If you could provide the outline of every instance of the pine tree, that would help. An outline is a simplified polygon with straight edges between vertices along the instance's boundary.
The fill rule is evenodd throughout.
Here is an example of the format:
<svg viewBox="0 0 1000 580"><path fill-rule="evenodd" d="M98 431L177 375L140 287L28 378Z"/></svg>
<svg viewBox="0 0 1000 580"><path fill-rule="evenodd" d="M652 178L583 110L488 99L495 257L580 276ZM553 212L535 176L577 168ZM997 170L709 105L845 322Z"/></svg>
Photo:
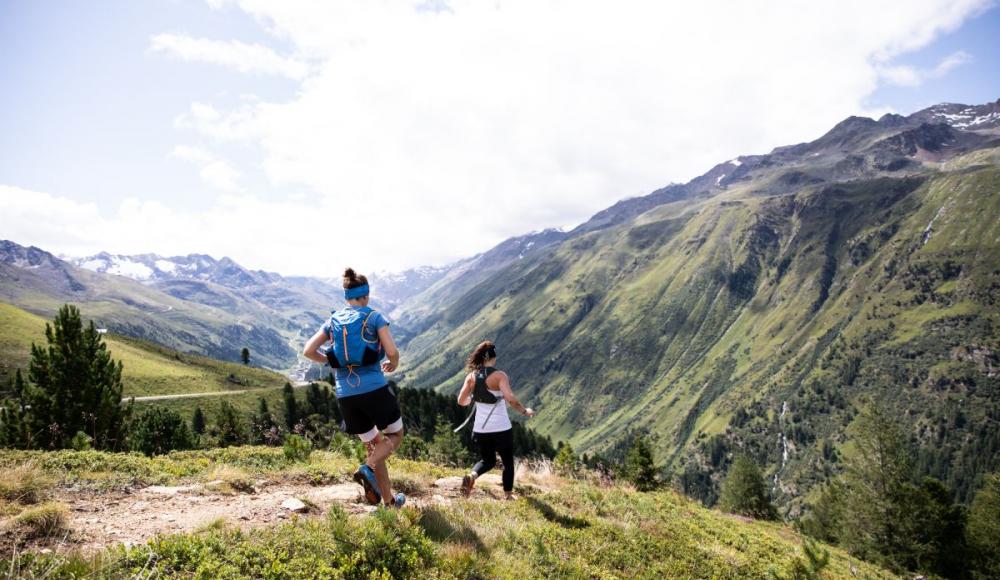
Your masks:
<svg viewBox="0 0 1000 580"><path fill-rule="evenodd" d="M914 525L902 521L910 515L904 513L902 502L904 491L912 473L912 464L905 434L901 426L881 405L871 403L864 406L850 429L858 452L848 461L845 475L843 524L841 528L841 541L854 554L873 560L881 560L896 569L905 568L898 546L903 542L904 529Z"/></svg>
<svg viewBox="0 0 1000 580"><path fill-rule="evenodd" d="M555 458L553 462L557 473L566 476L572 476L576 475L579 469L579 461L569 443L560 442Z"/></svg>
<svg viewBox="0 0 1000 580"><path fill-rule="evenodd" d="M840 531L843 524L844 492L842 483L838 480L834 480L823 486L815 503L810 506L810 511L797 522L799 529L807 535L830 544L838 544Z"/></svg>
<svg viewBox="0 0 1000 580"><path fill-rule="evenodd" d="M285 411L285 423L289 432L294 431L300 418L298 407L293 388L290 383L286 383L283 390L283 396Z"/></svg>
<svg viewBox="0 0 1000 580"><path fill-rule="evenodd" d="M258 406L258 411L255 420L259 428L266 430L274 426L275 426L274 419L269 409L268 403L263 397L259 397Z"/></svg>
<svg viewBox="0 0 1000 580"><path fill-rule="evenodd" d="M244 347L241 352L241 359L244 365L249 365L250 357L250 352L248 348Z"/></svg>
<svg viewBox="0 0 1000 580"><path fill-rule="evenodd" d="M316 383L310 383L306 392L306 415L319 415L329 421L331 413L330 402L330 393L328 387L322 387Z"/></svg>
<svg viewBox="0 0 1000 580"><path fill-rule="evenodd" d="M969 514L966 535L972 552L973 572L975 578L1000 578L1000 472L985 477L983 487L975 494Z"/></svg>
<svg viewBox="0 0 1000 580"><path fill-rule="evenodd" d="M29 449L33 447L33 440L30 429L27 405L28 405L26 393L28 387L24 381L21 370L17 369L14 376L10 382L9 390L11 398L0 404L0 446L21 449Z"/></svg>
<svg viewBox="0 0 1000 580"><path fill-rule="evenodd" d="M965 550L963 539L964 513L962 508L951 503L951 491L937 480L926 478L918 485L913 483L914 467L906 431L895 417L879 403L871 402L864 407L851 428L857 450L848 462L844 480L844 502L842 524L838 534L843 545L856 555L878 562L896 571L917 570L946 575L962 570Z"/></svg>
<svg viewBox="0 0 1000 580"><path fill-rule="evenodd" d="M650 444L645 436L636 436L632 441L627 451L623 467L625 477L635 485L639 491L652 491L658 486L657 473L653 457L653 452Z"/></svg>
<svg viewBox="0 0 1000 580"><path fill-rule="evenodd" d="M129 439L131 449L150 456L163 454L175 450L185 450L195 448L195 436L179 413L168 408L156 406L147 410L138 417L133 424Z"/></svg>
<svg viewBox="0 0 1000 580"><path fill-rule="evenodd" d="M449 466L459 466L468 462L469 453L456 433L452 429L449 422L443 417L438 417L434 437L428 446L429 456L432 461Z"/></svg>
<svg viewBox="0 0 1000 580"><path fill-rule="evenodd" d="M92 437L94 447L100 449L115 449L123 446L125 420L132 406L122 407L122 364L114 361L93 322L84 328L78 308L70 305L63 305L52 324L46 324L46 348L33 344L28 376L31 388L25 390L30 407L29 424L31 432L37 434L39 446L50 448L64 448L79 430Z"/></svg>
<svg viewBox="0 0 1000 580"><path fill-rule="evenodd" d="M270 411L267 401L263 397L259 397L258 402L258 410L256 414L252 416L252 427L253 442L256 444L277 444L280 440L280 434L273 416Z"/></svg>
<svg viewBox="0 0 1000 580"><path fill-rule="evenodd" d="M232 445L241 445L247 442L247 431L244 423L236 409L227 401L222 401L217 411L213 431L213 435L216 437L217 443L220 447L226 447Z"/></svg>
<svg viewBox="0 0 1000 580"><path fill-rule="evenodd" d="M722 486L719 504L720 509L731 513L735 513L759 519L770 520L778 520L778 514L771 501L765 481L759 468L753 460L744 455L738 455L729 468L726 478Z"/></svg>
<svg viewBox="0 0 1000 580"><path fill-rule="evenodd" d="M206 427L206 420L205 415L200 406L197 406L193 414L192 421L192 431L199 436L205 433Z"/></svg>

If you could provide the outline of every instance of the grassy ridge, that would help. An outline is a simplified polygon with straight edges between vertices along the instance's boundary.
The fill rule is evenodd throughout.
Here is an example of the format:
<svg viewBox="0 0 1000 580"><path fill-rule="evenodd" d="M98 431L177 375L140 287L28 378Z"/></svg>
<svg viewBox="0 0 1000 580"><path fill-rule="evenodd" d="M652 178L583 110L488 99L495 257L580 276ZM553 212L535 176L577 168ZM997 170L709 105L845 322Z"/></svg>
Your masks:
<svg viewBox="0 0 1000 580"><path fill-rule="evenodd" d="M337 505L322 507L327 514L247 534L220 524L197 533L163 536L146 545L130 548L116 547L95 556L23 556L15 562L0 562L2 569L18 569L22 575L46 571L57 577L73 572L101 577L129 576L138 572L189 577L384 577L487 577L506 578L565 577L760 578L774 572L785 578L794 561L801 556L800 537L787 526L757 522L706 509L673 492L639 493L630 488L581 479L564 479L545 472L534 472L519 479L519 502L456 499L450 503L369 516L348 517ZM224 465L275 481L345 481L354 463L338 453L315 452L307 462L290 462L280 449L245 447L180 453L150 459L140 455L91 452L0 452L0 468L9 469L30 462L40 467L60 485L102 489L140 484L205 481ZM414 497L430 495L434 479L460 472L431 464L393 459L391 469ZM892 575L828 547L832 559L824 578L888 578Z"/></svg>
<svg viewBox="0 0 1000 580"><path fill-rule="evenodd" d="M229 390L264 389L274 390L283 386L287 378L275 372L195 355L186 354L143 340L109 334L104 337L114 359L122 361L123 365L124 396L140 396L211 392L221 392ZM0 362L0 380L4 380L17 368L25 370L30 359L30 344L45 344L44 331L46 320L9 304L0 303ZM239 382L228 380L229 375L234 376Z"/></svg>

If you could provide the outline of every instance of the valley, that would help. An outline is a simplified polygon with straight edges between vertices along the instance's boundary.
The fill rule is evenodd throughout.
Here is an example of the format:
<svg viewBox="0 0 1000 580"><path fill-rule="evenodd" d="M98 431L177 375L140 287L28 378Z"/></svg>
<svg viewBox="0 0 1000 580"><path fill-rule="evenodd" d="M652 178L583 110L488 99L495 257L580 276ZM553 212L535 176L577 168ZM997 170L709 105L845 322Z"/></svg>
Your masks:
<svg viewBox="0 0 1000 580"><path fill-rule="evenodd" d="M1000 403L998 398L1000 259L1000 104L940 105L905 116L846 119L817 140L722 162L694 180L616 203L570 231L547 230L509 239L488 251L446 266L372 275L374 305L389 314L407 362L395 378L404 386L451 394L460 382L465 354L479 340L494 339L521 398L539 411L533 428L580 451L615 459L637 432L650 435L665 476L689 494L712 504L732 454L747 452L763 465L780 505L794 517L814 487L838 471L853 449L847 429L863 401L877 399L888 405L913 428L921 472L944 480L967 502L983 475L999 467ZM32 313L48 316L63 302L76 303L103 328L127 365L127 395L158 396L220 392L247 412L260 396L277 405L285 378L263 368L289 373L296 385L320 376L296 355L303 341L342 300L335 280L287 276L247 269L225 257L105 254L63 260L43 250L5 241L0 254L0 297ZM5 306L5 321L38 338L42 322ZM25 363L28 340L14 336L20 347L5 346L4 372ZM203 401L190 396L156 401L187 413ZM243 346L251 350L252 369L236 364ZM216 364L198 354L233 362ZM224 397L204 397L206 405Z"/></svg>

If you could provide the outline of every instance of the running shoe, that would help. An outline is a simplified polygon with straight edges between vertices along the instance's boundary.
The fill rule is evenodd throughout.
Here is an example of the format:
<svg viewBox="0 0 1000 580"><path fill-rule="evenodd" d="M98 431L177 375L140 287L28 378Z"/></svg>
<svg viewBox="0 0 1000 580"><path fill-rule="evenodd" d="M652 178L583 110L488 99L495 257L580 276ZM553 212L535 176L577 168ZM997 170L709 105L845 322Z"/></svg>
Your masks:
<svg viewBox="0 0 1000 580"><path fill-rule="evenodd" d="M405 495L401 492L397 492L394 497L394 503L393 507L398 509L403 507L406 501Z"/></svg>
<svg viewBox="0 0 1000 580"><path fill-rule="evenodd" d="M461 487L462 492L466 497L470 496L475 482L475 478L472 474L468 474L463 477Z"/></svg>
<svg viewBox="0 0 1000 580"><path fill-rule="evenodd" d="M381 496L378 490L377 480L373 471L367 464L362 464L354 474L353 480L363 487L365 499L370 504L375 505L381 502Z"/></svg>

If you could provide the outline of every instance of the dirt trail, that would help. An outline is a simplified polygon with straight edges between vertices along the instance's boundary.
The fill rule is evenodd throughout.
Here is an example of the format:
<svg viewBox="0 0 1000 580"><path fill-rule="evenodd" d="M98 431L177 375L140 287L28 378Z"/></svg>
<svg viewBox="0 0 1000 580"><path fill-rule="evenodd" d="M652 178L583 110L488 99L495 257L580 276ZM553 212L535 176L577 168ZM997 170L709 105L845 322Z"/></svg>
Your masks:
<svg viewBox="0 0 1000 580"><path fill-rule="evenodd" d="M251 493L227 492L219 482L178 486L151 486L133 491L104 492L59 490L53 498L69 507L67 526L69 534L61 538L51 538L29 545L27 549L65 551L76 549L90 553L118 543L133 545L145 543L158 534L193 532L224 519L226 526L247 529L279 524L296 516L303 518L322 516L335 503L341 505L350 514L363 514L377 509L362 500L360 485L348 483L319 486L297 483L258 481ZM446 504L461 496L461 477L447 477L438 480L424 490L407 495L407 504L420 508L432 505ZM500 478L494 474L485 474L478 482L472 498L497 499L502 497ZM296 498L307 503L308 511L299 514L283 504Z"/></svg>

